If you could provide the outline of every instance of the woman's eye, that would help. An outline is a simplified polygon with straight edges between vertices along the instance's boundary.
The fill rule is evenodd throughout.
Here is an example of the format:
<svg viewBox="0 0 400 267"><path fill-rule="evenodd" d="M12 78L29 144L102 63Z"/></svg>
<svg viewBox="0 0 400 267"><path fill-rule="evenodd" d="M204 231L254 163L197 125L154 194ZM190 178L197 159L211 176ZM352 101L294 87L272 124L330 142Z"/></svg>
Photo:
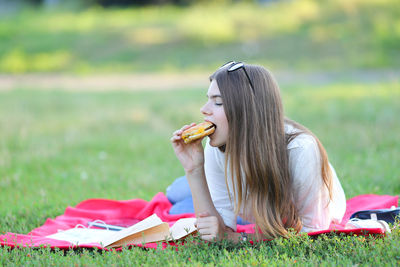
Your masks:
<svg viewBox="0 0 400 267"><path fill-rule="evenodd" d="M222 106L223 104L224 103L220 103L216 102L215 105L218 106Z"/></svg>

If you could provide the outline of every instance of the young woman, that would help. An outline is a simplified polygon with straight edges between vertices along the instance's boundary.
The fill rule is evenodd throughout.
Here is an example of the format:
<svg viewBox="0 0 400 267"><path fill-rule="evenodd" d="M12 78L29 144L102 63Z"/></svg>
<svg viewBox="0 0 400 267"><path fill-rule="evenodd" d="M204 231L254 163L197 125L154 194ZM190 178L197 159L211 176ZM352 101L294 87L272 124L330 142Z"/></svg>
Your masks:
<svg viewBox="0 0 400 267"><path fill-rule="evenodd" d="M229 62L216 71L210 78L211 83L207 94L208 100L201 110L205 120L214 123L217 129L209 137L204 150L200 140L185 145L181 137L182 132L194 124L184 126L172 134L171 142L176 155L182 164L192 193L194 209L196 214L198 231L204 240L219 240L225 238L235 241L248 239L248 237L236 232L236 216L240 216L256 225L255 236L249 237L260 239L287 235L289 228L306 232L327 229L332 222L340 223L345 211L345 195L333 167L329 164L326 152L319 140L307 129L299 124L284 117L279 87L269 71L260 66Z"/></svg>

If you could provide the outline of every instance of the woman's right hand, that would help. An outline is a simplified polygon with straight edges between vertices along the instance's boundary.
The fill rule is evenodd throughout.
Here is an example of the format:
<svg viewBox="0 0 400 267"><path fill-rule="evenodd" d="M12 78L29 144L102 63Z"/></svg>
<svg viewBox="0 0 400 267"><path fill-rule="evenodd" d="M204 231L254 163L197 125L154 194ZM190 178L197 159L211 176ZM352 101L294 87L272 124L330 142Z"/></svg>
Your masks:
<svg viewBox="0 0 400 267"><path fill-rule="evenodd" d="M197 124L193 123L191 123L193 124L183 126L182 128L174 132L171 138L172 145L175 153L177 157L181 163L186 173L189 173L197 170L203 168L204 162L204 150L201 141L202 139L197 140L192 142L188 144L185 144L181 136L183 131Z"/></svg>

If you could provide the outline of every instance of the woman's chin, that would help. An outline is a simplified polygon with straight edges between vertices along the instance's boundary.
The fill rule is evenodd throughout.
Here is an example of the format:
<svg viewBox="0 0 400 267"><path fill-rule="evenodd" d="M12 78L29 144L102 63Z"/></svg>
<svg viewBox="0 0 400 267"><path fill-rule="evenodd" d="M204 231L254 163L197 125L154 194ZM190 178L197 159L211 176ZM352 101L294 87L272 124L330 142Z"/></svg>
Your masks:
<svg viewBox="0 0 400 267"><path fill-rule="evenodd" d="M216 147L214 139L213 140L210 136L209 138L209 142L210 146L215 147Z"/></svg>
<svg viewBox="0 0 400 267"><path fill-rule="evenodd" d="M209 141L210 139L209 144L213 147L220 147L224 145L226 144L222 142L217 142L219 141L214 138L211 138L210 136Z"/></svg>

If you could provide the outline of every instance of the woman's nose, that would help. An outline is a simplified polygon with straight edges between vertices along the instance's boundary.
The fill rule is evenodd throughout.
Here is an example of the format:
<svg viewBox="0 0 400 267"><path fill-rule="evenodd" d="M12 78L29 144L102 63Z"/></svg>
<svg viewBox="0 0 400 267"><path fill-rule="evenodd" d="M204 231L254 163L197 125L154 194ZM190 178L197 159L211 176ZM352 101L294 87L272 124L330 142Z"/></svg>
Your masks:
<svg viewBox="0 0 400 267"><path fill-rule="evenodd" d="M200 108L200 112L204 115L210 115L210 109L208 107L208 103L207 103Z"/></svg>

